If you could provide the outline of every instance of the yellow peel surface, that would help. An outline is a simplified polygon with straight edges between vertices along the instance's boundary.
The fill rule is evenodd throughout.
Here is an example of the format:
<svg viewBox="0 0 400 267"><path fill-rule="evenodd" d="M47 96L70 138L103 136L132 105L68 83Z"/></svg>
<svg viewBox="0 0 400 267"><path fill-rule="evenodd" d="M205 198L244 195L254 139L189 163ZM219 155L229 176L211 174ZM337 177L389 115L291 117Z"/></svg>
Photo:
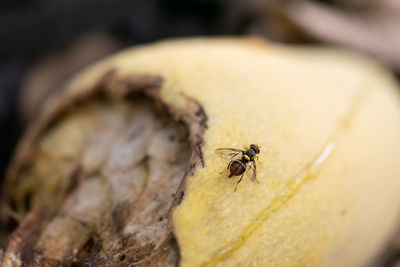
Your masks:
<svg viewBox="0 0 400 267"><path fill-rule="evenodd" d="M161 96L166 103L180 109L185 109L184 95L197 100L208 115L208 128L204 136L203 151L206 167L197 167L194 175L187 180L184 200L175 210L172 217L175 234L180 248L181 266L358 266L366 263L379 252L396 224L400 201L400 141L400 102L396 84L387 72L368 60L352 54L333 49L285 47L256 40L219 39L215 40L199 39L186 41L172 41L125 51L85 72L82 77L71 83L71 88L83 88L112 66L122 76L145 74L158 75L164 78ZM227 173L222 174L229 162L216 154L215 149L223 147L245 148L254 143L261 147L257 169L259 184L245 177L234 193L237 177L227 179Z"/></svg>

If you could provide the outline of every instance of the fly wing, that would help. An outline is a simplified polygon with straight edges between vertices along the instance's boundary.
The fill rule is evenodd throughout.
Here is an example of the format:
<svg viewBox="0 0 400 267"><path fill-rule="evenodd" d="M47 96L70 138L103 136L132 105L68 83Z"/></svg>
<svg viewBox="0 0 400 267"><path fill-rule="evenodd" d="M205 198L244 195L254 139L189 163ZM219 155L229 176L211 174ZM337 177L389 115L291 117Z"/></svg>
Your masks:
<svg viewBox="0 0 400 267"><path fill-rule="evenodd" d="M244 151L239 149L231 148L218 148L220 149L216 149L216 153L220 156L228 159L232 159L242 154Z"/></svg>

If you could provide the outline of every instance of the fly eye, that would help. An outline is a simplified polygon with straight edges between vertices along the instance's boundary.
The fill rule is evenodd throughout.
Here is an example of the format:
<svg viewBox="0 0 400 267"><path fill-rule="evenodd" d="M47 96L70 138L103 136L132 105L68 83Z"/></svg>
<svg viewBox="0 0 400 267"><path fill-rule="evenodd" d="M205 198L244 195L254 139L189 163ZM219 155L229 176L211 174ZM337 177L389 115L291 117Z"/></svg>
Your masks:
<svg viewBox="0 0 400 267"><path fill-rule="evenodd" d="M254 144L251 144L250 147L251 148L258 154L260 153L260 150L258 146Z"/></svg>

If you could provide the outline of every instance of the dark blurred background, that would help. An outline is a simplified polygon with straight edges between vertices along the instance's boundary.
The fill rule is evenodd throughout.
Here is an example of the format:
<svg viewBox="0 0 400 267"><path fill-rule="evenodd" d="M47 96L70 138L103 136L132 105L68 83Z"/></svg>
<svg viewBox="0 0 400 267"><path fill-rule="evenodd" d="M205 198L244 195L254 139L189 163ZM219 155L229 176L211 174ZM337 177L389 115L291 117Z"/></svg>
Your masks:
<svg viewBox="0 0 400 267"><path fill-rule="evenodd" d="M303 0L289 1L253 0L112 0L3 0L0 3L0 122L1 128L0 173L1 181L14 146L25 126L34 119L40 106L48 95L60 88L63 82L85 66L109 54L126 47L172 37L227 35L259 35L275 41L287 43L329 43L348 47L373 56L392 68L397 73L400 69L400 0L343 0L307 1Z"/></svg>
<svg viewBox="0 0 400 267"><path fill-rule="evenodd" d="M107 55L129 46L175 37L229 35L258 35L277 42L303 44L326 44L346 47L375 58L392 69L395 74L400 73L400 0L297 0L293 1L251 0L112 0L0 0L0 123L1 127L0 146L0 182L2 179L16 142L26 126L35 119L42 103L49 95L60 89L66 80L87 65ZM400 257L400 249L393 249L387 256L382 266L389 266ZM393 247L400 247L400 241Z"/></svg>
<svg viewBox="0 0 400 267"><path fill-rule="evenodd" d="M128 46L154 41L164 38L197 35L233 34L242 31L236 28L243 23L230 22L232 7L227 1L205 0L174 0L170 1L148 0L139 1L125 0L1 0L0 5L0 120L1 129L0 174L2 178L14 146L25 125L35 117L35 113L47 94L60 87L63 81L86 65L106 55Z"/></svg>

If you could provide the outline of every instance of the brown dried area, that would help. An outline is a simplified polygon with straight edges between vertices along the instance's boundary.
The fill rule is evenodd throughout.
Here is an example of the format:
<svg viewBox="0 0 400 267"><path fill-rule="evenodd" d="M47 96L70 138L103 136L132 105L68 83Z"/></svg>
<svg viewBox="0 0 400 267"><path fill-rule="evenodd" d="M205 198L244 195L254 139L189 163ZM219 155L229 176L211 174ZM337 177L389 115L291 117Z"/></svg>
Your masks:
<svg viewBox="0 0 400 267"><path fill-rule="evenodd" d="M163 78L146 76L118 78L112 70L106 73L96 86L80 95L62 95L53 100L51 105L30 129L20 144L8 173L2 196L2 227L9 236L0 236L0 242L6 249L1 257L4 266L70 266L74 265L105 266L177 266L179 258L179 252L168 222L170 209L182 200L184 187L183 178L190 176L195 165L201 162L201 152L202 134L206 127L206 117L200 106L188 97L188 110L180 112L169 107L160 101L159 93Z"/></svg>

